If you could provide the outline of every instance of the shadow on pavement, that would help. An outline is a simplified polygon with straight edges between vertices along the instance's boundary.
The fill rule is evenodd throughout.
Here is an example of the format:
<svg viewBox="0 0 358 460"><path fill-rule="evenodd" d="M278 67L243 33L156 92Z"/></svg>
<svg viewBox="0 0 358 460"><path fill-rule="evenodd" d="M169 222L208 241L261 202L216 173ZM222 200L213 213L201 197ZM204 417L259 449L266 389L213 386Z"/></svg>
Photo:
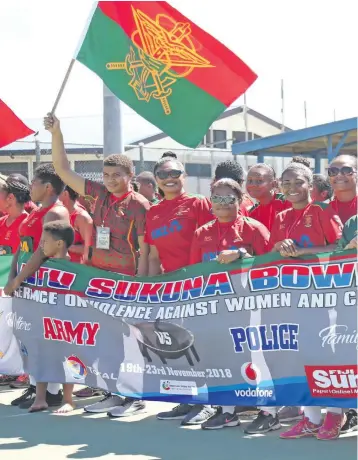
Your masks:
<svg viewBox="0 0 358 460"><path fill-rule="evenodd" d="M25 411L0 404L0 436L6 443L6 438L20 438L21 442L11 442L0 445L0 457L5 458L1 451L9 449L18 450L19 459L23 450L40 444L54 446L84 446L78 448L77 452L66 457L70 459L84 459L97 458L108 454L136 456L147 456L152 459L169 460L221 460L228 456L247 457L251 460L261 459L270 460L286 459L293 460L308 460L322 458L326 460L336 460L341 457L349 460L357 458L357 436L342 438L336 441L324 442L314 439L284 440L279 439L279 432L254 437L245 435L241 427L211 431L195 429L180 428L180 421L159 421L152 415L133 417L129 419L118 419L112 420L105 416L78 413L67 416L56 416L48 412L27 415Z"/></svg>

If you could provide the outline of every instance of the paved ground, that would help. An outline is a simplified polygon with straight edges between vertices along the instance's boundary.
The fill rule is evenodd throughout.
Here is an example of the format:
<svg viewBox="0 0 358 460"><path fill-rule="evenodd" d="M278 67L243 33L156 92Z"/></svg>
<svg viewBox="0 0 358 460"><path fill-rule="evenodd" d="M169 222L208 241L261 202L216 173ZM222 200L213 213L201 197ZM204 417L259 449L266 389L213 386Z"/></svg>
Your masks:
<svg viewBox="0 0 358 460"><path fill-rule="evenodd" d="M70 415L64 416L54 415L50 412L31 414L10 405L10 401L22 393L18 390L14 391L6 387L0 389L0 460L69 459L105 459L114 458L138 460L223 460L227 458L239 458L253 460L315 460L319 459L330 460L353 460L357 458L357 435L347 435L336 441L326 442L309 439L286 441L279 439L278 432L262 435L251 436L245 435L240 427L207 432L197 428L180 428L178 421L156 421L155 412L167 409L171 405L163 403L148 403L148 413L128 419L111 420L104 415L96 415L84 414L80 408ZM79 401L80 407L92 400Z"/></svg>

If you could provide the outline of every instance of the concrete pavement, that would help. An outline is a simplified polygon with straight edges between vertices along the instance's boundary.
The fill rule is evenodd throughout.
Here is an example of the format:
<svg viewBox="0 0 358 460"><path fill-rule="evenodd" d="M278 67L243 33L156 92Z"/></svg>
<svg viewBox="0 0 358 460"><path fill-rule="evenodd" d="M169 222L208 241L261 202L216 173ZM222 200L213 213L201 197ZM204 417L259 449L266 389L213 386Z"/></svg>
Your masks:
<svg viewBox="0 0 358 460"><path fill-rule="evenodd" d="M227 458L239 458L253 460L278 460L282 459L293 460L355 460L357 456L357 438L355 434L346 435L335 441L326 442L313 439L305 439L286 441L279 439L279 431L265 435L244 435L242 427L230 428L214 431L203 431L200 427L180 428L179 421L159 421L154 417L157 412L168 409L171 405L164 403L148 403L148 413L129 418L121 419L110 419L104 414L85 414L81 408L99 398L78 401L78 409L69 415L63 416L54 415L50 412L31 414L10 405L10 401L21 394L20 390L11 390L7 387L0 388L0 460L31 460L48 458L52 460L77 459L108 459L113 458L139 460L223 460ZM244 420L242 425L249 422Z"/></svg>

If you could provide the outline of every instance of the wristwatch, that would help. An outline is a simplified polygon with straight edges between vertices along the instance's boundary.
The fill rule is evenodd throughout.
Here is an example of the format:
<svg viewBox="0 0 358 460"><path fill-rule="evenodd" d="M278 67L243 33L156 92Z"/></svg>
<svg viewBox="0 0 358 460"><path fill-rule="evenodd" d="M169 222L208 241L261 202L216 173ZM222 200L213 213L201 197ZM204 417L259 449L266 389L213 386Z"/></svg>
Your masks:
<svg viewBox="0 0 358 460"><path fill-rule="evenodd" d="M244 248L238 248L237 252L238 254L238 259L240 260L244 258L248 253L246 249Z"/></svg>

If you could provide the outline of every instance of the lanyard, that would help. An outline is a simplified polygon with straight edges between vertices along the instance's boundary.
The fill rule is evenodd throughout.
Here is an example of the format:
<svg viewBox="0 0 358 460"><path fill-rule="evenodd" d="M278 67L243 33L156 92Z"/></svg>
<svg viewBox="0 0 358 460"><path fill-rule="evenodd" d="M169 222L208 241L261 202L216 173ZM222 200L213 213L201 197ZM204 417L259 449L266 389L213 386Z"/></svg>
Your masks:
<svg viewBox="0 0 358 460"><path fill-rule="evenodd" d="M311 207L311 203L309 203L302 211L294 221L286 230L286 239L289 239L293 229L297 227L299 222L302 220L306 213L310 208Z"/></svg>
<svg viewBox="0 0 358 460"><path fill-rule="evenodd" d="M102 225L100 226L104 227L104 223L107 217L109 212L113 206L119 203L124 201L126 197L128 197L132 192L132 190L131 190L120 197L107 207L106 213L102 219ZM110 194L109 196L111 196ZM102 215L102 212L101 213Z"/></svg>

